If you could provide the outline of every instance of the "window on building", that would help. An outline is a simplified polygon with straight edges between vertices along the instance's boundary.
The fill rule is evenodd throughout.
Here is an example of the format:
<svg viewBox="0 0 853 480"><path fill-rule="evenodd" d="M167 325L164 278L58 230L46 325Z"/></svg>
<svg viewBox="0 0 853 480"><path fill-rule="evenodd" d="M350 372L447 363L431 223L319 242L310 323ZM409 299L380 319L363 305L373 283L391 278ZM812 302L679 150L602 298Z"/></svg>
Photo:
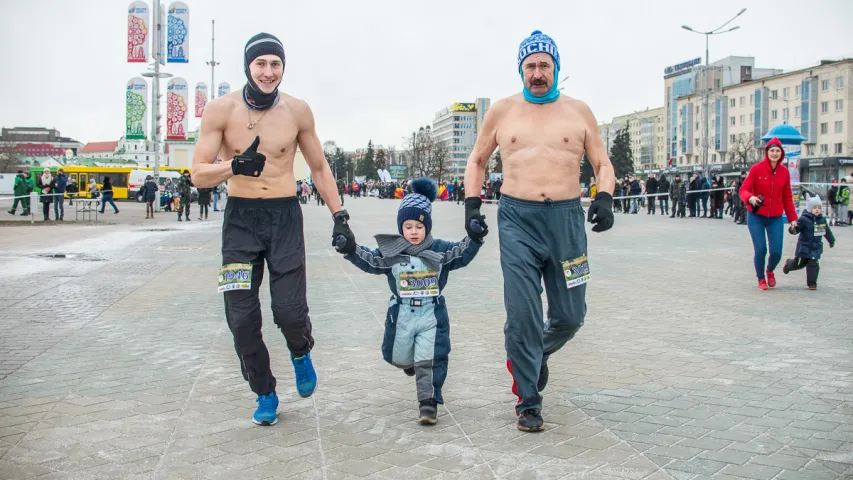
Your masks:
<svg viewBox="0 0 853 480"><path fill-rule="evenodd" d="M731 118L730 116L730 125L735 126L736 124L736 117L732 116Z"/></svg>
<svg viewBox="0 0 853 480"><path fill-rule="evenodd" d="M749 105L754 105L754 94L750 94L749 97Z"/></svg>
<svg viewBox="0 0 853 480"><path fill-rule="evenodd" d="M821 144L820 147L820 152L823 156L824 155L828 154L828 144Z"/></svg>
<svg viewBox="0 0 853 480"><path fill-rule="evenodd" d="M795 86L795 97L799 97L800 95L800 91L801 87L802 86L799 85Z"/></svg>
<svg viewBox="0 0 853 480"><path fill-rule="evenodd" d="M828 102L824 101L826 102L821 102L821 113L827 113L828 111Z"/></svg>
<svg viewBox="0 0 853 480"><path fill-rule="evenodd" d="M696 148L697 147L699 146L699 140L697 137L694 142Z"/></svg>
<svg viewBox="0 0 853 480"><path fill-rule="evenodd" d="M790 94L790 87L787 87L783 88L783 98L788 98Z"/></svg>
<svg viewBox="0 0 853 480"><path fill-rule="evenodd" d="M820 126L820 134L827 134L828 132L828 123L821 123Z"/></svg>
<svg viewBox="0 0 853 480"><path fill-rule="evenodd" d="M720 89L721 87L721 80L719 79L715 79L714 82L714 88L716 89Z"/></svg>
<svg viewBox="0 0 853 480"><path fill-rule="evenodd" d="M842 133L843 129L843 121L836 121L834 124L834 133Z"/></svg>
<svg viewBox="0 0 853 480"><path fill-rule="evenodd" d="M736 107L736 99L732 98L730 101L730 107Z"/></svg>
<svg viewBox="0 0 853 480"><path fill-rule="evenodd" d="M840 76L836 77L836 88L840 89L844 87L844 76Z"/></svg>
<svg viewBox="0 0 853 480"><path fill-rule="evenodd" d="M751 113L749 115L749 123L752 124L754 123L754 115L755 114Z"/></svg>
<svg viewBox="0 0 853 480"><path fill-rule="evenodd" d="M698 131L700 127L700 123L698 122L697 121L695 127L696 131Z"/></svg>
<svg viewBox="0 0 853 480"><path fill-rule="evenodd" d="M777 120L778 116L778 111L776 110L772 110L771 113L771 119L773 120Z"/></svg>
<svg viewBox="0 0 853 480"><path fill-rule="evenodd" d="M814 154L814 145L807 145L807 155L809 156L813 156Z"/></svg>
<svg viewBox="0 0 853 480"><path fill-rule="evenodd" d="M739 117L740 125L745 125L745 115L740 115Z"/></svg>
<svg viewBox="0 0 853 480"><path fill-rule="evenodd" d="M799 118L800 116L800 112L801 108L800 106L796 106L794 112L794 116L795 118Z"/></svg>
<svg viewBox="0 0 853 480"><path fill-rule="evenodd" d="M134 144L134 150L137 150L138 145Z"/></svg>
<svg viewBox="0 0 853 480"><path fill-rule="evenodd" d="M715 163L716 163L717 159L717 155L716 154L712 154L712 162Z"/></svg>
<svg viewBox="0 0 853 480"><path fill-rule="evenodd" d="M843 99L840 99L835 101L835 110L836 112L840 112L843 111Z"/></svg>
<svg viewBox="0 0 853 480"><path fill-rule="evenodd" d="M784 108L782 111L783 115L783 120L785 121L789 120L789 110L788 108Z"/></svg>
<svg viewBox="0 0 853 480"><path fill-rule="evenodd" d="M746 97L743 96L739 97L739 102L740 106L744 106L745 104L745 98Z"/></svg>
<svg viewBox="0 0 853 480"><path fill-rule="evenodd" d="M821 81L821 90L822 92L826 92L829 91L830 87L830 81L827 79Z"/></svg>
<svg viewBox="0 0 853 480"><path fill-rule="evenodd" d="M834 146L834 152L835 154L839 154L843 153L843 148L842 150L843 144L841 143L835 143Z"/></svg>
<svg viewBox="0 0 853 480"><path fill-rule="evenodd" d="M778 90L772 90L770 93L770 97L771 99L775 99L778 98Z"/></svg>

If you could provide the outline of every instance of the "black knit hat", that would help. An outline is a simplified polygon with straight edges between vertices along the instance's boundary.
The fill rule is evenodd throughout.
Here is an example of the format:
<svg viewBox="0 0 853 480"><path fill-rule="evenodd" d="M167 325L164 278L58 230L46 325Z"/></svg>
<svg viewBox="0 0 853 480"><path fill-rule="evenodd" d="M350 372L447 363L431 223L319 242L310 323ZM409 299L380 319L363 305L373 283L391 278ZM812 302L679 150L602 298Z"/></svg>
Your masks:
<svg viewBox="0 0 853 480"><path fill-rule="evenodd" d="M243 90L243 97L248 107L254 110L265 110L275 105L278 100L278 85L273 92L267 94L262 92L254 81L251 74L250 66L253 61L260 56L267 55L277 55L281 60L283 69L286 62L283 46L279 39L273 35L266 33L259 33L251 38L247 43L244 50L244 71L248 81Z"/></svg>

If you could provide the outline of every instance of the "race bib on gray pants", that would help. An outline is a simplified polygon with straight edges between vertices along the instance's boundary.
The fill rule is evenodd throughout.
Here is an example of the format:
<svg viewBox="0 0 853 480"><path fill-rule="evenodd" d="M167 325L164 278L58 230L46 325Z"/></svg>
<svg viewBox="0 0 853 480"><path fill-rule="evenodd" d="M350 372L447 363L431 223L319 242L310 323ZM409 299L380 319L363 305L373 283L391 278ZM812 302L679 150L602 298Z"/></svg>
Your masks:
<svg viewBox="0 0 853 480"><path fill-rule="evenodd" d="M542 361L569 341L583 324L586 311L586 286L592 277L587 256L587 243L584 225L584 213L579 199L539 202L522 200L502 195L498 217L501 263L504 279L504 298L507 315L505 326L505 345L521 401L516 407L518 412L528 408L541 408L542 398L536 388ZM547 321L544 317L541 296L543 278L549 307Z"/></svg>

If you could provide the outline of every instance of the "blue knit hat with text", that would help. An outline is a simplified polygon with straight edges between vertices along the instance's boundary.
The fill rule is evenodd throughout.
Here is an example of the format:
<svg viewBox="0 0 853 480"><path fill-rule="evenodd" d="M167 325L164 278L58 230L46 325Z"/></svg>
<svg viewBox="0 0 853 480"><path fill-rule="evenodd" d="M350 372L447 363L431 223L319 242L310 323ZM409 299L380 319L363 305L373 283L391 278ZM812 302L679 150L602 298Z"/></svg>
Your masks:
<svg viewBox="0 0 853 480"><path fill-rule="evenodd" d="M523 60L528 56L537 53L548 53L554 59L556 70L560 70L560 58L557 46L554 40L549 36L543 33L539 30L535 30L526 38L520 43L518 54L518 69L520 73Z"/></svg>
<svg viewBox="0 0 853 480"><path fill-rule="evenodd" d="M426 232L426 236L430 234L432 225L431 214L431 203L437 198L437 188L434 182L428 178L424 177L411 181L411 190L413 191L404 197L399 207L397 216L398 230L401 235L403 234L403 223L408 220L415 220L424 224Z"/></svg>

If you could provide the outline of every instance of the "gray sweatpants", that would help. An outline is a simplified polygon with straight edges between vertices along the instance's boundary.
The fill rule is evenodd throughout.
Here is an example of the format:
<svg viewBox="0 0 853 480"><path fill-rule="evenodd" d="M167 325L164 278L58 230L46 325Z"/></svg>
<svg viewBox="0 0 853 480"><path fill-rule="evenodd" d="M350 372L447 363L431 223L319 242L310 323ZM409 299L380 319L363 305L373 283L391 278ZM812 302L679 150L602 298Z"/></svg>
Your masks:
<svg viewBox="0 0 853 480"><path fill-rule="evenodd" d="M523 200L503 195L500 201L498 217L501 263L504 279L504 296L507 318L504 329L508 364L516 386L513 392L520 398L516 407L517 413L529 408L541 408L542 399L536 387L542 362L568 342L583 324L586 311L586 282L589 278L586 234L584 228L584 213L579 199L537 202ZM548 320L544 320L541 296L543 277L548 303Z"/></svg>

